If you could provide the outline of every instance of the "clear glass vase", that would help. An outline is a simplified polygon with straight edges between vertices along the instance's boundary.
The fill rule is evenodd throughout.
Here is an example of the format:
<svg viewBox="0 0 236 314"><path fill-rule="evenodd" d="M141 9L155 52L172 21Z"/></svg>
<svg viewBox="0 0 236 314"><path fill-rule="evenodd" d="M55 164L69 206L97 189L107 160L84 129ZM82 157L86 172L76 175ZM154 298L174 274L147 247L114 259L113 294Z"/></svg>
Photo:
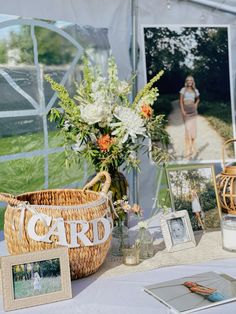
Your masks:
<svg viewBox="0 0 236 314"><path fill-rule="evenodd" d="M117 220L116 222L115 220L115 225L112 232L112 249L111 251L113 256L122 256L123 254L123 248L127 247L128 245L128 229L125 225L123 220Z"/></svg>
<svg viewBox="0 0 236 314"><path fill-rule="evenodd" d="M139 247L140 251L140 259L147 259L154 256L154 250L153 237L149 230L147 228L143 227L140 227L138 233L136 243Z"/></svg>

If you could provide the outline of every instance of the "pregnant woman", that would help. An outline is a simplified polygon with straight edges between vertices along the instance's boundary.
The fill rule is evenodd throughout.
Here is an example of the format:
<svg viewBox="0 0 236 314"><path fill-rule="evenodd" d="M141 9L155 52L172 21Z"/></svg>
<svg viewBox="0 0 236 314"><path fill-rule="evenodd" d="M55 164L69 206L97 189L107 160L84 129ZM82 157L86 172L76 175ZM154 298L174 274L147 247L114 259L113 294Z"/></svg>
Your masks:
<svg viewBox="0 0 236 314"><path fill-rule="evenodd" d="M197 152L195 146L197 131L196 118L197 120L197 110L200 99L199 96L199 92L196 88L194 78L188 75L185 81L185 85L180 91L180 105L183 118L185 127L185 156L189 159Z"/></svg>

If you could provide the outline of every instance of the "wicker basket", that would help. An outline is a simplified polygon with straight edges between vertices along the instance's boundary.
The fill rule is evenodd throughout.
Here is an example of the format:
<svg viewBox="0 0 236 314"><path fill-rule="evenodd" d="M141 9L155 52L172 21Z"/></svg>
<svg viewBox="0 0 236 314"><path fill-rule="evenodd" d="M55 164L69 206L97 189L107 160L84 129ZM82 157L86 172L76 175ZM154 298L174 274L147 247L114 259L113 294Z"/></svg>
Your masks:
<svg viewBox="0 0 236 314"><path fill-rule="evenodd" d="M112 224L107 195L110 185L111 180L110 175L104 171L97 174L95 178L85 186L83 190L75 189L66 189L46 190L27 193L14 197L8 194L0 193L0 200L7 202L8 204L5 214L4 223L4 234L8 249L11 254L18 254L40 250L44 250L60 246L64 244L68 246L70 263L71 275L72 279L76 279L82 277L87 276L95 272L102 264L107 254L111 241L111 234ZM101 192L102 193L86 190L104 176L106 179ZM79 237L78 234L83 235L83 237ZM75 234L76 236L76 246L75 243Z"/></svg>

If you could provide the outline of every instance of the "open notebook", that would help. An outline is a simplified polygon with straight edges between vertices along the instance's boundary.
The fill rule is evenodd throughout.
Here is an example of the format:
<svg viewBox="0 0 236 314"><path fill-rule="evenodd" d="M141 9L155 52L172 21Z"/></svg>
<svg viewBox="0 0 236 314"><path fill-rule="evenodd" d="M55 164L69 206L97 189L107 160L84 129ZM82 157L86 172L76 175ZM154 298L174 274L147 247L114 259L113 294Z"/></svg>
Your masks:
<svg viewBox="0 0 236 314"><path fill-rule="evenodd" d="M215 306L235 300L236 300L236 279L226 274L213 272L206 272L198 274L155 284L144 287L144 290L172 309L180 313L191 313L195 311L209 307Z"/></svg>

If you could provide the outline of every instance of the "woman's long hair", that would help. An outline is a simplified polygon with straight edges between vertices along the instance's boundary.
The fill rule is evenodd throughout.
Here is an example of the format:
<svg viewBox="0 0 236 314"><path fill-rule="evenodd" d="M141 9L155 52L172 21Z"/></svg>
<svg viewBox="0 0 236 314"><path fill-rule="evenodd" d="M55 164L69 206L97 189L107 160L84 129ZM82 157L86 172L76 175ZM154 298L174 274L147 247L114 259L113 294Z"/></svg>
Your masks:
<svg viewBox="0 0 236 314"><path fill-rule="evenodd" d="M193 81L192 88L195 92L196 88L195 81L193 77L193 76L190 75L186 77L184 86L187 87L187 81L188 79L192 79Z"/></svg>

